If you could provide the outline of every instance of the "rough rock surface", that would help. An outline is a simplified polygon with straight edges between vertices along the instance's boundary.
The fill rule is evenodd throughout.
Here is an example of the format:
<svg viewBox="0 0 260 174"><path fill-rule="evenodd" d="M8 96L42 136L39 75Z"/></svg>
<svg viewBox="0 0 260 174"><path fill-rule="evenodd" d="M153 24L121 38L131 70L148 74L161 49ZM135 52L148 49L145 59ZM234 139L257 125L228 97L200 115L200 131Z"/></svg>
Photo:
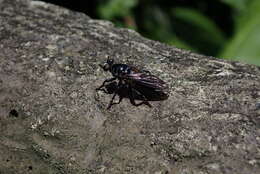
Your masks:
<svg viewBox="0 0 260 174"><path fill-rule="evenodd" d="M0 174L16 173L150 173L163 174L170 173L231 174L260 173L260 71L259 67L233 62L229 62L188 52L143 38L135 32L125 29L115 28L110 22L91 19L83 14L74 12L49 4L37 1L23 0L0 0L0 154ZM109 111L105 110L112 95L94 91L110 74L105 72L97 65L105 60L108 55L119 62L132 63L141 66L159 76L171 86L171 93L168 100L151 102L154 107L150 109L145 106L135 107L125 98L121 104L115 106Z"/></svg>

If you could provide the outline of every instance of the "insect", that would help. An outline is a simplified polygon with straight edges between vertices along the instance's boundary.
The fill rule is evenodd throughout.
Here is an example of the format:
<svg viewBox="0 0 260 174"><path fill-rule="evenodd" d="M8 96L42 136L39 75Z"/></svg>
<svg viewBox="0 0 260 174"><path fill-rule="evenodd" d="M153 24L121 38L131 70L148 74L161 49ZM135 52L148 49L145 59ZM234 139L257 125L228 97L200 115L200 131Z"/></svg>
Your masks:
<svg viewBox="0 0 260 174"><path fill-rule="evenodd" d="M169 96L169 89L167 84L162 80L156 76L151 74L149 71L139 69L134 66L129 65L125 64L116 64L113 59L108 58L104 65L99 66L105 71L109 71L113 77L105 80L100 87L96 88L96 90L101 90L109 94L114 94L107 108L110 109L112 105L117 104L121 102L123 98L129 98L132 105L139 106L144 104L150 107L152 107L148 101L153 101L166 100ZM119 102L113 102L117 94L119 97ZM136 104L136 100L140 100L142 101Z"/></svg>

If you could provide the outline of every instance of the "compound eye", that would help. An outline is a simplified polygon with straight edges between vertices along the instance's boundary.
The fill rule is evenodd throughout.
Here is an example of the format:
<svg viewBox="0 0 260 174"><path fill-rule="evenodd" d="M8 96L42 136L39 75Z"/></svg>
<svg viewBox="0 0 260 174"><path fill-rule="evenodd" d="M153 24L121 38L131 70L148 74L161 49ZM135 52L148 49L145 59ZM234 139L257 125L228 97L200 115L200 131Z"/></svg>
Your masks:
<svg viewBox="0 0 260 174"><path fill-rule="evenodd" d="M114 61L113 59L108 59L107 62L107 64L112 65Z"/></svg>

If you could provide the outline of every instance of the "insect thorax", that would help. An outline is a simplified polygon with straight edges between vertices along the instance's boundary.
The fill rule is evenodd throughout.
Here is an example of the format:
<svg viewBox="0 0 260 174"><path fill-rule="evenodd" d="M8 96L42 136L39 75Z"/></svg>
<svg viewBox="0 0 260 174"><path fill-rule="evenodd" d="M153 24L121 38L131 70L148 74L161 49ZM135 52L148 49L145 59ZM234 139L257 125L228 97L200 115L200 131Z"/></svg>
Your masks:
<svg viewBox="0 0 260 174"><path fill-rule="evenodd" d="M112 72L113 76L117 77L121 77L123 75L132 73L131 72L131 70L129 66L125 64L114 64L111 69L111 74Z"/></svg>

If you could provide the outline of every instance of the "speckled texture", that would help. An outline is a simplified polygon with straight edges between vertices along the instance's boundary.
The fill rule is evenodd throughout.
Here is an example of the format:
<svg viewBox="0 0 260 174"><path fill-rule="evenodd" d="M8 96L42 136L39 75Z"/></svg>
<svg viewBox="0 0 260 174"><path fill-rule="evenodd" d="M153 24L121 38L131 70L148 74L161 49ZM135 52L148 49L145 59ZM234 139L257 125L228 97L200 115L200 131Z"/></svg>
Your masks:
<svg viewBox="0 0 260 174"><path fill-rule="evenodd" d="M110 22L90 19L86 15L41 2L25 0L0 0L0 7L0 159L0 174L19 173L85 173L124 173L185 174L189 173L212 174L243 174L247 173L254 174L260 173L260 71L259 67L233 62L229 62L210 57L203 56L145 39L135 32L130 30L115 28ZM96 93L95 89L110 75L102 71L98 64L106 60L106 56L114 57L117 62L131 63L144 68L159 76L171 86L171 94L168 100L159 102L150 102L155 107L151 109L145 106L133 107L127 98L119 105L114 106L109 112L106 108L111 96L102 92Z"/></svg>

